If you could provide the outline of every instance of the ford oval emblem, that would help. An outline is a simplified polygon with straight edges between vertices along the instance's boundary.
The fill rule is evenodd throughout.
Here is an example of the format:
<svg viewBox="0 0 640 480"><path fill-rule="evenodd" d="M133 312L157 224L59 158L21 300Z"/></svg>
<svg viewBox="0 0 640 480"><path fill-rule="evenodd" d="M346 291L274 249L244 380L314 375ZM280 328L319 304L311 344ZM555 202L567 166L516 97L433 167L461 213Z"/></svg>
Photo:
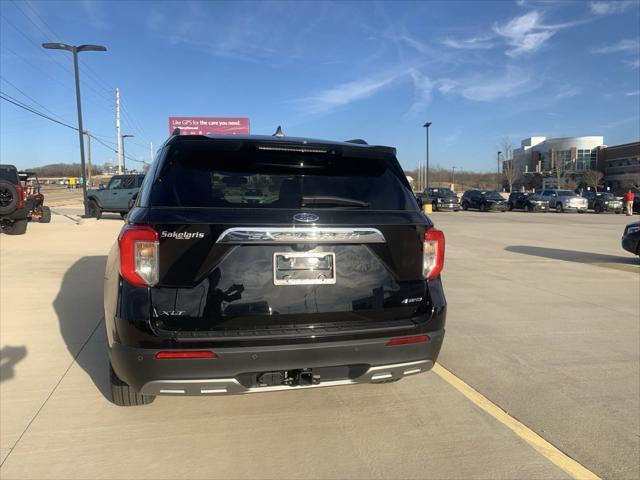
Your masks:
<svg viewBox="0 0 640 480"><path fill-rule="evenodd" d="M319 218L317 215L308 213L299 213L295 215L294 214L293 218L295 221L307 223L311 223L315 222L319 220Z"/></svg>

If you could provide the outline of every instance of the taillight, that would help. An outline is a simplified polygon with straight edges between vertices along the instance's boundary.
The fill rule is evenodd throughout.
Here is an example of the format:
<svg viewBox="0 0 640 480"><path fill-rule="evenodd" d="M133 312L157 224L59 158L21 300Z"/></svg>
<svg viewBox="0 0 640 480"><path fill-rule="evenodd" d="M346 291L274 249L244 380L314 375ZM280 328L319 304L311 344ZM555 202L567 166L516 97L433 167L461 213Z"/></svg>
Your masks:
<svg viewBox="0 0 640 480"><path fill-rule="evenodd" d="M20 209L24 207L26 202L27 196L26 190L24 188L21 184L16 184L15 186L17 191L18 197L18 202L16 208Z"/></svg>
<svg viewBox="0 0 640 480"><path fill-rule="evenodd" d="M120 252L120 272L123 278L132 285L145 287L154 285L158 282L159 258L159 250L158 235L156 231L150 227L146 226L125 226L118 239Z"/></svg>
<svg viewBox="0 0 640 480"><path fill-rule="evenodd" d="M426 280L431 280L437 277L441 272L444 266L445 244L445 240L443 232L434 228L431 228L425 232L423 246L423 275Z"/></svg>

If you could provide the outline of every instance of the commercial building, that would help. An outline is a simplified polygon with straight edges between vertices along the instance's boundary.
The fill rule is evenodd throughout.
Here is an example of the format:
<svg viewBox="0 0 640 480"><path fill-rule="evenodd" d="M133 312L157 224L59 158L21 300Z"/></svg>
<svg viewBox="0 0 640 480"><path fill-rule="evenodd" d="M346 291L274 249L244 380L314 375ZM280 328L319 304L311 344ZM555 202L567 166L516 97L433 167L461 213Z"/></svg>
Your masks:
<svg viewBox="0 0 640 480"><path fill-rule="evenodd" d="M604 186L615 193L619 194L630 188L640 189L640 141L631 143L613 146L604 147L598 151L598 169L604 173Z"/></svg>
<svg viewBox="0 0 640 480"><path fill-rule="evenodd" d="M540 177L541 188L557 188L557 169L561 171L562 177L568 185L560 186L569 186L574 182L577 186L583 182L585 172L598 169L598 151L603 148L604 136L590 136L555 138L549 138L538 136L522 140L520 148L514 149L513 154L513 161L516 169L524 174L516 184L522 185L532 182L534 176Z"/></svg>

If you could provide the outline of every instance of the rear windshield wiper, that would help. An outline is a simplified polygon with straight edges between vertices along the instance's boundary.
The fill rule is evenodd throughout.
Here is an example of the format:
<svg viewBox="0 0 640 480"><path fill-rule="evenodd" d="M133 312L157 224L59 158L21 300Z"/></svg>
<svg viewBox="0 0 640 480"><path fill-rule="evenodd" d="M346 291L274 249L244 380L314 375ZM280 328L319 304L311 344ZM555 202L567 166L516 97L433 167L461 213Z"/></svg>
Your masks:
<svg viewBox="0 0 640 480"><path fill-rule="evenodd" d="M343 206L352 207L369 208L370 203L355 199L343 197L329 196L302 196L302 207L311 206Z"/></svg>

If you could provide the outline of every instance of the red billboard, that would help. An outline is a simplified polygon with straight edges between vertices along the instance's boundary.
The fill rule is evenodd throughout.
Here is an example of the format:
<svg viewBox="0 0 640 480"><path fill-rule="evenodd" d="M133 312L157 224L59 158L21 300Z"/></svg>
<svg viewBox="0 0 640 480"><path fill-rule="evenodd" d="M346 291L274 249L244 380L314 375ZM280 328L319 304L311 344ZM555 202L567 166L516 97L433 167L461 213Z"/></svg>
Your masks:
<svg viewBox="0 0 640 480"><path fill-rule="evenodd" d="M204 135L211 134L234 135L238 134L247 135L250 133L249 122L249 118L213 117L169 117L169 134L171 135L175 128L180 128L180 135Z"/></svg>

